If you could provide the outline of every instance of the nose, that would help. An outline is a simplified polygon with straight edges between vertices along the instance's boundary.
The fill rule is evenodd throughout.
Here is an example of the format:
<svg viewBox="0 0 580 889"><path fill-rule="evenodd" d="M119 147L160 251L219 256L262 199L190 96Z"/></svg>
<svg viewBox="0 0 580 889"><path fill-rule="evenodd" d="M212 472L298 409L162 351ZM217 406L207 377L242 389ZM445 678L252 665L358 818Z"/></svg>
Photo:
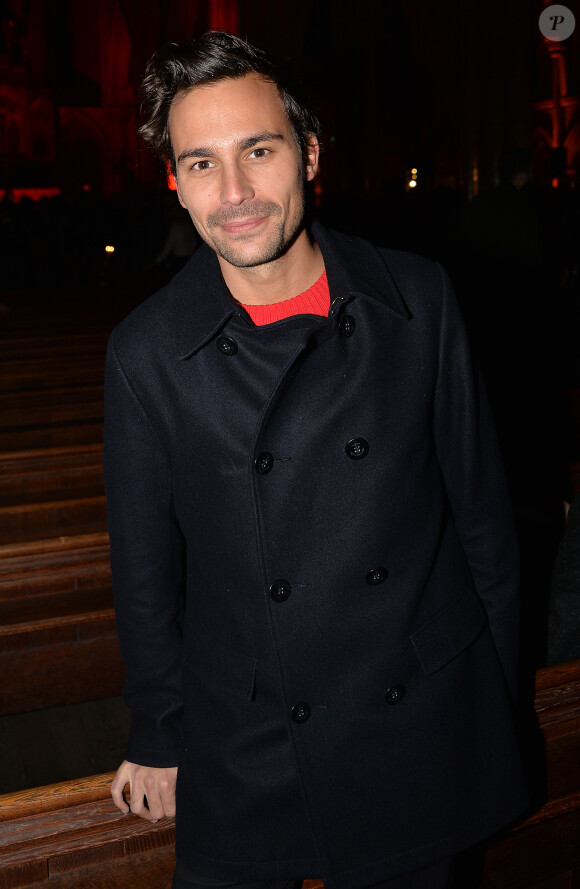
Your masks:
<svg viewBox="0 0 580 889"><path fill-rule="evenodd" d="M222 173L220 201L224 204L240 205L243 201L254 198L254 189L246 173L237 162L228 166L224 166Z"/></svg>

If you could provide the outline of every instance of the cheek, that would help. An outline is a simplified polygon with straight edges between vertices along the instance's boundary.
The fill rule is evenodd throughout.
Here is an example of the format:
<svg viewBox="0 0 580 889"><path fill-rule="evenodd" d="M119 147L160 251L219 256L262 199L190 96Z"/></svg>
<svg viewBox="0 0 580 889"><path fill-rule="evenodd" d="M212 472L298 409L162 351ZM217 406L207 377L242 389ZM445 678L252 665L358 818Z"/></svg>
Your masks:
<svg viewBox="0 0 580 889"><path fill-rule="evenodd" d="M188 211L194 221L203 220L208 213L205 211L206 203L198 194L194 198L191 193L185 193L180 199L182 204Z"/></svg>
<svg viewBox="0 0 580 889"><path fill-rule="evenodd" d="M305 202L305 184L300 178L296 183L294 188L289 198L289 204L295 214L301 213Z"/></svg>
<svg viewBox="0 0 580 889"><path fill-rule="evenodd" d="M179 180L176 179L177 190L180 202L190 213L197 216L203 213L203 206L208 200L206 193L208 191L207 187L200 186L200 183L193 183L186 174L181 176Z"/></svg>

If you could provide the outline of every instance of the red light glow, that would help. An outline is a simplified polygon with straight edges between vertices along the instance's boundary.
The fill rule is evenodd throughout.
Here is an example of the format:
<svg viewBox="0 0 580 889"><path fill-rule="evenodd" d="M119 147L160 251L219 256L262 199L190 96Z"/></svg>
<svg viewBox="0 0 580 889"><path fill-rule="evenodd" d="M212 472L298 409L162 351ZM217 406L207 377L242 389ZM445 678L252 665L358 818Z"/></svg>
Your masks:
<svg viewBox="0 0 580 889"><path fill-rule="evenodd" d="M50 198L61 194L61 189L57 187L48 187L46 188L17 188L10 190L0 189L0 200L4 198L7 193L12 196L14 203L18 203L23 197L27 197L35 201L37 201L44 197Z"/></svg>

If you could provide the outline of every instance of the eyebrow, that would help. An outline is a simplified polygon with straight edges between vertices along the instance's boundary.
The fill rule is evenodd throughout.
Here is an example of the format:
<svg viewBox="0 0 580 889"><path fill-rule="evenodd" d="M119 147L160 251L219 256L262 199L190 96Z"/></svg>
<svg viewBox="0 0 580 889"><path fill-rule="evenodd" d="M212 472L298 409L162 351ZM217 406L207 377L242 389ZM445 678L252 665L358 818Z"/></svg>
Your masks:
<svg viewBox="0 0 580 889"><path fill-rule="evenodd" d="M266 131L261 133L247 137L239 141L236 146L238 151L243 151L252 148L260 142L271 141L285 141L283 134ZM187 149L180 153L177 159L177 165L190 158L202 158L214 156L215 148L204 146L194 148Z"/></svg>

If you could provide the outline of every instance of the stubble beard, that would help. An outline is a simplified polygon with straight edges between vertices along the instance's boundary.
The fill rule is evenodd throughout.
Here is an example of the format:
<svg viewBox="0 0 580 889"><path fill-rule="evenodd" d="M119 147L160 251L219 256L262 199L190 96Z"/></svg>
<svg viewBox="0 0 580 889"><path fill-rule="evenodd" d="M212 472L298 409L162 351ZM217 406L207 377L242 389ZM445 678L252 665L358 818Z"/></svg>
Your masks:
<svg viewBox="0 0 580 889"><path fill-rule="evenodd" d="M221 258L233 266L240 268L248 268L272 262L282 256L292 242L292 238L285 237L283 221L278 221L266 241L257 246L252 250L245 250L243 246L243 236L239 239L242 243L238 246L220 238L214 236L211 246ZM250 241L250 236L246 236Z"/></svg>
<svg viewBox="0 0 580 889"><path fill-rule="evenodd" d="M301 198L293 220L288 219L284 220L282 208L274 202L253 201L241 206L231 208L211 214L207 219L207 227L212 236L209 244L222 259L237 268L248 268L272 262L284 255L297 238L302 228L305 214L305 190L302 186ZM244 249L244 242L252 242L253 233L238 236L237 244L220 235L219 225L241 220L252 217L279 217L265 241L248 250ZM285 226L288 222L292 223L288 230Z"/></svg>

